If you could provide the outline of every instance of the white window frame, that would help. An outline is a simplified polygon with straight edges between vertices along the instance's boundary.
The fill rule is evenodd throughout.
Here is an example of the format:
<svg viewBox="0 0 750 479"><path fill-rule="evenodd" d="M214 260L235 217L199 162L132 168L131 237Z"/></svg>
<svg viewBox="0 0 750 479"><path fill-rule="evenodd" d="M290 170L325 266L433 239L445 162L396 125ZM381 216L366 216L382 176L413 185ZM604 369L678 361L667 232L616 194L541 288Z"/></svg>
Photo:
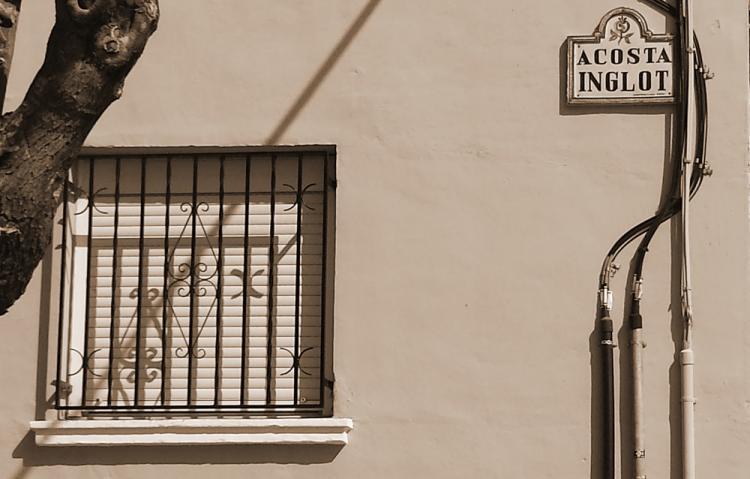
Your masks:
<svg viewBox="0 0 750 479"><path fill-rule="evenodd" d="M113 412L104 415L70 414L70 410L50 409L44 421L31 421L30 428L35 432L37 444L41 446L166 444L323 444L342 445L348 443L348 433L354 427L350 418L333 417L333 381L324 379L319 417L280 416L277 411L271 411L262 417L225 414L218 412L203 414L189 412L187 419L184 413L178 418L160 411L145 415L133 414L127 411ZM254 155L261 154L285 154L317 151L326 153L329 185L324 188L329 208L335 209L335 174L336 154L335 147L323 145L293 147L189 148L84 148L80 156L130 156L207 155L214 156L238 154ZM62 319L66 314L81 315L80 301L71 301L66 305L64 299L57 308L51 307L50 337L70 334L68 322ZM327 352L323 373L325 378L332 378L332 340L333 282L328 279L324 296L329 306L326 312L326 327L322 340ZM81 296L85 283L80 280L56 281L60 276L61 265L58 258L57 264L53 259L51 294L50 299L60 297L60 287L67 287L65 297ZM327 266L330 270L329 278L333 278L333 260L335 221L335 211L330 211L328 229L330 243L327 255ZM65 395L66 382L53 381L52 396ZM50 370L55 375L57 349L54 345ZM56 230L57 236L52 244L59 244L62 239ZM86 254L85 249L79 248L74 254Z"/></svg>

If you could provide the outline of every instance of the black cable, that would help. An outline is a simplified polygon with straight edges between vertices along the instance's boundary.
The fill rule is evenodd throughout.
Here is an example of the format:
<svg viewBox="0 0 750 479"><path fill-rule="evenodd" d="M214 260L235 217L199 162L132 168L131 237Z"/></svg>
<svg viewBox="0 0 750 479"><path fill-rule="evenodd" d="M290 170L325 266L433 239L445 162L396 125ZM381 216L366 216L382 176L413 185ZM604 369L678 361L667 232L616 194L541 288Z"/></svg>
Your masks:
<svg viewBox="0 0 750 479"><path fill-rule="evenodd" d="M696 152L700 152L691 181L690 197L693 198L702 184L705 162L707 123L707 100L706 96L703 59L697 35L694 35L696 47L696 90L698 99L697 103L698 111L704 113L698 115L698 132L696 144ZM607 254L601 268L599 285L600 289L609 287L609 281L612 274L612 265L621 251L636 239L653 228L658 226L682 210L678 200L676 207L671 205L667 208L663 209L650 218L631 228L617 240ZM647 0L655 7L675 17L678 12L677 8L661 0ZM672 188L675 192L675 184L679 190L679 167L680 161L675 160L675 171L672 176L673 180ZM686 103L682 101L683 134L682 138L685 137L686 116L687 112L684 107ZM679 194L673 194L673 198L679 199ZM683 149L687 147L682 140ZM686 34L681 31L682 37ZM683 63L688 59L683 58Z"/></svg>
<svg viewBox="0 0 750 479"><path fill-rule="evenodd" d="M677 8L663 0L646 0L650 3L656 8L661 10L666 13L672 16L676 16L677 12Z"/></svg>
<svg viewBox="0 0 750 479"><path fill-rule="evenodd" d="M698 120L696 127L696 146L693 171L691 177L691 183L690 194L691 198L697 193L702 183L706 169L705 162L707 127L707 104L706 81L704 73L703 57L696 37L696 50L695 54L696 66L694 73L696 92L696 116ZM632 277L633 285L642 279L642 272L648 247L660 224L655 223L646 234L633 257L634 264ZM633 291L630 300L630 310L631 328L641 327L642 320L640 316L638 304L640 299L637 291ZM674 193L679 192L679 183L673 180L673 202L679 200L678 196ZM666 208L664 221L672 217L671 208ZM672 178L678 177L676 167ZM681 208L681 203L675 208L678 212Z"/></svg>
<svg viewBox="0 0 750 479"><path fill-rule="evenodd" d="M623 234L612 246L606 256L600 271L600 288L608 288L614 262L621 251L636 239L650 230L659 226L681 211L681 204L679 200L679 194L674 192L679 190L679 169L681 161L675 157L673 161L676 169L673 173L672 198L667 205L651 217L634 226ZM690 197L693 198L702 184L705 168L705 160L707 125L707 101L702 57L696 37L696 83L698 123L697 127L696 148L697 155L695 162L695 168L691 177Z"/></svg>

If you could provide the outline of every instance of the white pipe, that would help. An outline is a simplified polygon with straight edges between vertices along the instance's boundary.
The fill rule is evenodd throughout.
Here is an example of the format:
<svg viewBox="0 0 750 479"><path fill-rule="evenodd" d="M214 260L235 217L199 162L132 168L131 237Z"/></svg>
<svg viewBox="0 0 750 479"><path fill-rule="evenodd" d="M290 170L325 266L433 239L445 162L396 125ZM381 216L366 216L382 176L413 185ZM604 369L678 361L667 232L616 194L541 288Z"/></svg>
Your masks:
<svg viewBox="0 0 750 479"><path fill-rule="evenodd" d="M694 355L692 349L683 349L680 353L680 357L682 381L682 396L681 400L682 406L682 445L683 479L695 479L695 409L694 386Z"/></svg>
<svg viewBox="0 0 750 479"><path fill-rule="evenodd" d="M683 0L682 9L685 25L685 46L687 54L687 63L684 69L687 85L684 99L687 103L687 117L685 149L683 153L682 186L682 285L683 339L683 347L680 353L681 377L682 446L683 479L695 479L695 442L694 353L692 349L692 282L691 277L689 223L690 178L695 157L696 145L695 129L696 124L695 84L693 75L695 71L695 48L693 28L694 15L691 0Z"/></svg>

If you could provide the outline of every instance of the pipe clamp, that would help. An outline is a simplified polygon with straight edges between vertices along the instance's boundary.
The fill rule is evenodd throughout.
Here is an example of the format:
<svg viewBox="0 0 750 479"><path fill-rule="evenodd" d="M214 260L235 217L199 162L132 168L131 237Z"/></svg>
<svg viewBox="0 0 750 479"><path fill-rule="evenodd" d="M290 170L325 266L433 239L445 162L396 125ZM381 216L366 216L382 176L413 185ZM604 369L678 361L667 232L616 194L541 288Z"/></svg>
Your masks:
<svg viewBox="0 0 750 479"><path fill-rule="evenodd" d="M613 292L606 287L599 290L599 301L600 305L604 307L609 311L611 311L613 307Z"/></svg>
<svg viewBox="0 0 750 479"><path fill-rule="evenodd" d="M640 300L642 298L643 290L643 279L639 279L633 283L633 295L636 300Z"/></svg>

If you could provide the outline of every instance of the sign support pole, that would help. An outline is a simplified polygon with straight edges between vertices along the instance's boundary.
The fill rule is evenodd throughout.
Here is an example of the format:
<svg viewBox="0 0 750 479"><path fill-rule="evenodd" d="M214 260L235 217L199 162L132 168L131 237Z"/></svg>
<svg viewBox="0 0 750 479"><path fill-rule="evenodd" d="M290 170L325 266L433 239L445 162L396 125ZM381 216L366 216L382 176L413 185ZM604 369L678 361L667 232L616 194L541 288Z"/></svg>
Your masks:
<svg viewBox="0 0 750 479"><path fill-rule="evenodd" d="M685 147L683 151L682 180L682 293L683 347L680 353L681 386L682 438L682 455L683 479L695 479L695 432L694 353L692 346L692 282L691 277L689 223L690 180L696 149L696 138L695 133L696 119L695 86L695 45L693 27L694 14L691 0L682 0L682 11L684 26L685 65L683 69L687 87L684 100L687 104L687 118Z"/></svg>

